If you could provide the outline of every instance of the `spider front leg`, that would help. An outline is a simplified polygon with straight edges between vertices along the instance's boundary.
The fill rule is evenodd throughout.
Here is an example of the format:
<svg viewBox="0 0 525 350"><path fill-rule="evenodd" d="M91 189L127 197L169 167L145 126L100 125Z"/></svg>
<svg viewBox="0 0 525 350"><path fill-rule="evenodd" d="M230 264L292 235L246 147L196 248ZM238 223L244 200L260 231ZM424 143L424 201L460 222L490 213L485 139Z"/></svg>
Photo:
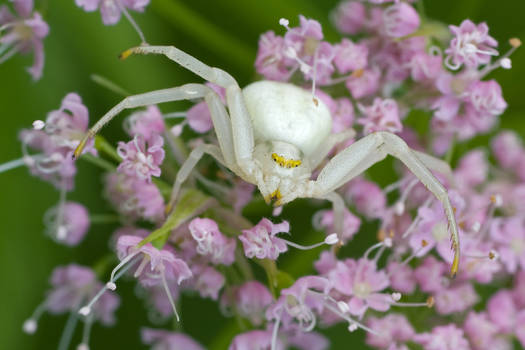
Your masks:
<svg viewBox="0 0 525 350"><path fill-rule="evenodd" d="M364 137L336 155L322 170L317 179L313 184L314 189L311 197L324 198L330 193L363 172L377 162L383 159L389 154L401 160L409 169L442 204L450 227L452 239L452 247L454 251L454 258L451 269L452 278L457 274L460 255L458 231L453 209L446 190L425 165L423 161L410 149L402 139L395 135L387 132L377 132ZM427 164L433 165L426 158Z"/></svg>
<svg viewBox="0 0 525 350"><path fill-rule="evenodd" d="M226 98L231 120L231 128L233 136L233 145L236 162L240 172L239 175L250 182L255 183L257 174L256 166L253 160L254 140L253 129L248 111L245 104L241 89L233 77L228 73L218 68L208 66L196 58L173 46L138 46L125 51L119 56L122 60L133 54L160 54L165 56L208 81L216 84L226 89Z"/></svg>

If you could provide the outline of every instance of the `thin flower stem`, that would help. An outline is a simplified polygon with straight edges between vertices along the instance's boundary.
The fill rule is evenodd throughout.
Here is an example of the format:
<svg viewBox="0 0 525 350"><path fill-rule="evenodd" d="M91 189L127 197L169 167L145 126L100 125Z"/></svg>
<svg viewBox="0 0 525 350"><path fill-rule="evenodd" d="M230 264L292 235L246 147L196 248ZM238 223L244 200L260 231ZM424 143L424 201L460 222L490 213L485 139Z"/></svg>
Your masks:
<svg viewBox="0 0 525 350"><path fill-rule="evenodd" d="M14 169L21 166L25 165L24 159L23 157L18 159L10 161L9 161L0 165L0 173L5 172L9 170Z"/></svg>
<svg viewBox="0 0 525 350"><path fill-rule="evenodd" d="M102 224L119 223L120 221L120 217L114 214L93 214L95 215L90 215L89 219L92 224Z"/></svg>
<svg viewBox="0 0 525 350"><path fill-rule="evenodd" d="M97 74L92 74L90 77L92 81L101 86L117 94L125 97L131 95L131 93L124 89L107 78Z"/></svg>
<svg viewBox="0 0 525 350"><path fill-rule="evenodd" d="M78 319L78 314L76 311L72 311L69 315L68 319L67 319L65 327L59 342L58 349L59 350L66 350L68 349L71 342L72 338Z"/></svg>

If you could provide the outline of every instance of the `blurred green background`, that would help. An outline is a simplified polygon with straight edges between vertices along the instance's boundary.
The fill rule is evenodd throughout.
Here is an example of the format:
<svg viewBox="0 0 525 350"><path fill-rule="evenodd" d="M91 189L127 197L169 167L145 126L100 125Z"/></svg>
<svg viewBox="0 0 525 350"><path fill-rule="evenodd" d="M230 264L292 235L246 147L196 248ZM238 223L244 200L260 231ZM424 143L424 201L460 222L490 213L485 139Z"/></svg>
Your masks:
<svg viewBox="0 0 525 350"><path fill-rule="evenodd" d="M110 27L103 26L99 12L87 13L75 6L74 0L36 1L36 6L50 25L51 31L45 42L46 60L43 79L34 84L24 69L32 63L32 57L18 56L0 66L0 163L21 157L17 134L23 128L30 127L34 119L45 119L46 113L59 107L61 99L69 92L79 92L89 109L92 122L120 100L119 96L93 83L89 76L94 73L102 75L132 92L141 92L199 81L197 77L161 57L136 57L121 63L117 58L119 52L138 43L138 38L126 21ZM55 266L73 262L90 265L108 251L107 239L116 225L93 225L87 237L79 247L71 249L56 244L44 234L42 217L46 209L58 202L58 194L50 185L30 176L25 168L21 168L0 175L0 220L2 231L0 238L0 349L55 349L67 317L45 315L41 320L36 334L30 337L21 331L22 323L43 299L50 273ZM205 1L152 0L145 13L133 14L151 44L173 44L208 63L229 71L243 86L256 78L253 66L259 35L268 30L283 33L277 22L283 16L296 23L298 13L321 21L327 39L335 41L339 38L329 20L329 13L339 1L291 0L245 1L241 0ZM525 2L521 0L425 0L427 16L457 25L467 17L476 22L487 21L491 33L500 43L502 52L508 48L507 39L511 37L525 38ZM149 324L143 302L135 297L132 283L126 281L118 290L123 302L117 313L118 323L112 329L94 325L91 343L91 349L142 349L138 329ZM229 325L221 320L216 303L188 296L182 304L183 329L207 346L214 344L218 349L230 340ZM524 136L525 99L523 95L525 78L525 51L522 47L513 57L513 69L509 71L500 70L491 76L500 82L509 107L501 119L502 127L516 129ZM107 213L111 210L101 197L100 170L80 161L76 190L68 197L87 205L91 213ZM363 332L347 333L344 325L326 332L333 339L333 349L362 349ZM115 122L103 132L113 142L123 137L120 122ZM480 137L459 149L464 150L473 145L486 145L489 137ZM361 251L374 237L355 242L355 251ZM289 267L296 272L309 271L311 266L297 265ZM301 202L287 211L293 222L293 214L301 208ZM79 339L77 334L70 348L75 349Z"/></svg>

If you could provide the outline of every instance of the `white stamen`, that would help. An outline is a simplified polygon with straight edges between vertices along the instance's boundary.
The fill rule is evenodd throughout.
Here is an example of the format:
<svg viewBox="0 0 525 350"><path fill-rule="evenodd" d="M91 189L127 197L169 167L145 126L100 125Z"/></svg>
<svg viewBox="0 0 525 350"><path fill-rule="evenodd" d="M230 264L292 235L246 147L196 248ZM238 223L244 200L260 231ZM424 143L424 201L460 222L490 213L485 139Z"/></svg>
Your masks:
<svg viewBox="0 0 525 350"><path fill-rule="evenodd" d="M278 216L282 213L283 207L284 206L277 206L279 207L275 207L272 212L272 216Z"/></svg>
<svg viewBox="0 0 525 350"><path fill-rule="evenodd" d="M502 58L500 62L500 66L505 69L511 69L512 67L512 63L510 59L511 58Z"/></svg>
<svg viewBox="0 0 525 350"><path fill-rule="evenodd" d="M289 20L285 19L286 18L281 18L279 21L279 23L280 25L286 27L284 28L288 28L289 24Z"/></svg>
<svg viewBox="0 0 525 350"><path fill-rule="evenodd" d="M401 293L397 292L395 292L391 294L392 299L397 302L398 301L401 299Z"/></svg>
<svg viewBox="0 0 525 350"><path fill-rule="evenodd" d="M324 242L329 245L333 245L339 242L339 239L337 233L332 233L325 238Z"/></svg>
<svg viewBox="0 0 525 350"><path fill-rule="evenodd" d="M119 8L130 23L135 31L136 31L141 41L141 45L147 45L147 43L144 35L142 31L138 25L134 20L130 14L128 12L125 6L126 5L121 4L119 0L115 2L117 3Z"/></svg>
<svg viewBox="0 0 525 350"><path fill-rule="evenodd" d="M272 333L271 348L271 350L276 350L277 348L277 340L278 332L280 321L280 317L277 317L277 318L274 325Z"/></svg>
<svg viewBox="0 0 525 350"><path fill-rule="evenodd" d="M481 227L481 223L478 221L476 221L476 223L475 221L471 227L471 229L475 232L479 232Z"/></svg>
<svg viewBox="0 0 525 350"><path fill-rule="evenodd" d="M181 321L180 320L180 318L175 306L175 304L172 297L171 292L169 288L166 280L165 275L163 270L162 269L160 274L162 279L163 286L164 288L170 303L172 307L174 313L176 317L177 322Z"/></svg>
<svg viewBox="0 0 525 350"><path fill-rule="evenodd" d="M181 134L186 123L184 122L182 123L180 123L174 126L170 129L171 134L175 136L175 137L179 137Z"/></svg>
<svg viewBox="0 0 525 350"><path fill-rule="evenodd" d="M80 312L78 313L84 316L88 316L91 312L91 308L87 306L82 307L78 312Z"/></svg>
<svg viewBox="0 0 525 350"><path fill-rule="evenodd" d="M36 120L32 123L33 129L38 130L42 130L45 126L45 122L41 120Z"/></svg>
<svg viewBox="0 0 525 350"><path fill-rule="evenodd" d="M386 237L383 241L384 246L390 248L394 245L393 244L392 238L388 237Z"/></svg>
<svg viewBox="0 0 525 350"><path fill-rule="evenodd" d="M24 332L28 334L33 334L36 332L37 328L37 324L36 320L32 319L29 319L24 322L23 327L22 327Z"/></svg>
<svg viewBox="0 0 525 350"><path fill-rule="evenodd" d="M77 346L77 350L89 350L89 346L86 344L82 343Z"/></svg>
<svg viewBox="0 0 525 350"><path fill-rule="evenodd" d="M343 301L338 301L337 304L337 306L341 312L346 313L348 313L350 311L347 303Z"/></svg>
<svg viewBox="0 0 525 350"><path fill-rule="evenodd" d="M403 202L397 202L394 207L394 212L399 216L403 214L405 210L405 206Z"/></svg>
<svg viewBox="0 0 525 350"><path fill-rule="evenodd" d="M66 239L67 235L67 230L65 226L61 225L57 228L56 238L60 241L62 241Z"/></svg>
<svg viewBox="0 0 525 350"><path fill-rule="evenodd" d="M106 288L112 291L115 291L116 289L116 284L112 282L107 282L106 284Z"/></svg>
<svg viewBox="0 0 525 350"><path fill-rule="evenodd" d="M348 327L349 332L353 332L357 330L358 328L357 324L355 323L350 323Z"/></svg>

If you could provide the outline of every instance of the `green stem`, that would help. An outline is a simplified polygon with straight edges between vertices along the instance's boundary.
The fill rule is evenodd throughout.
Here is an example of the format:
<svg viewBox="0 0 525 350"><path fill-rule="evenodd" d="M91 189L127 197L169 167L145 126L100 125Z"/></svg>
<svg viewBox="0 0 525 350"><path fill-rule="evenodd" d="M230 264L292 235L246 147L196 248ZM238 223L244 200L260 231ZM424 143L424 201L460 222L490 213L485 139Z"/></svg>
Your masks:
<svg viewBox="0 0 525 350"><path fill-rule="evenodd" d="M117 94L125 97L131 95L131 93L130 93L118 85L111 81L105 77L96 74L92 74L90 77L92 81L101 86Z"/></svg>
<svg viewBox="0 0 525 350"><path fill-rule="evenodd" d="M97 166L107 171L112 172L116 170L116 166L110 162L106 160L99 157L93 156L92 154L86 153L79 158L85 160L92 164Z"/></svg>
<svg viewBox="0 0 525 350"><path fill-rule="evenodd" d="M114 214L93 214L95 215L90 215L89 219L92 224L102 224L119 223L120 221L120 217Z"/></svg>
<svg viewBox="0 0 525 350"><path fill-rule="evenodd" d="M114 160L119 163L122 161L121 157L120 157L115 149L104 137L100 135L96 135L95 138L95 147L99 152L104 153L109 156Z"/></svg>

